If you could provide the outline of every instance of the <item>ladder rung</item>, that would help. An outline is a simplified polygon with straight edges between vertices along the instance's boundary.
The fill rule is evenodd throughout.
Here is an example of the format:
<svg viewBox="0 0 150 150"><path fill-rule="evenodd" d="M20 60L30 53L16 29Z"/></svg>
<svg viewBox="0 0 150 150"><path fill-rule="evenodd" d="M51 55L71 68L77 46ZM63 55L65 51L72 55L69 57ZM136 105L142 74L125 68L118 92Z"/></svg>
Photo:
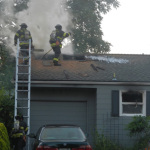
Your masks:
<svg viewBox="0 0 150 150"><path fill-rule="evenodd" d="M16 65L19 67L23 67L21 66L28 67L29 66L30 68L30 65L25 65L21 64L23 65Z"/></svg>
<svg viewBox="0 0 150 150"><path fill-rule="evenodd" d="M29 109L29 107L17 107L17 109Z"/></svg>
<svg viewBox="0 0 150 150"><path fill-rule="evenodd" d="M27 40L21 41L20 39L19 43L23 43L21 42L25 43L23 42L28 43L30 42Z"/></svg>
<svg viewBox="0 0 150 150"><path fill-rule="evenodd" d="M29 90L16 90L19 92L27 92L31 90Z"/></svg>
<svg viewBox="0 0 150 150"><path fill-rule="evenodd" d="M28 81L19 81L16 83L31 83Z"/></svg>
<svg viewBox="0 0 150 150"><path fill-rule="evenodd" d="M15 100L22 101L28 101L30 99L26 98L19 98Z"/></svg>
<svg viewBox="0 0 150 150"><path fill-rule="evenodd" d="M28 75L31 73L18 73L18 75L24 75L22 74Z"/></svg>
<svg viewBox="0 0 150 150"><path fill-rule="evenodd" d="M23 57L24 56L19 56L16 58L31 58L29 56Z"/></svg>
<svg viewBox="0 0 150 150"><path fill-rule="evenodd" d="M29 116L24 116L24 118L29 118Z"/></svg>
<svg viewBox="0 0 150 150"><path fill-rule="evenodd" d="M20 51L27 52L29 52L29 49L20 49Z"/></svg>
<svg viewBox="0 0 150 150"><path fill-rule="evenodd" d="M20 64L16 65L19 67L20 66L30 66L29 62L28 64Z"/></svg>

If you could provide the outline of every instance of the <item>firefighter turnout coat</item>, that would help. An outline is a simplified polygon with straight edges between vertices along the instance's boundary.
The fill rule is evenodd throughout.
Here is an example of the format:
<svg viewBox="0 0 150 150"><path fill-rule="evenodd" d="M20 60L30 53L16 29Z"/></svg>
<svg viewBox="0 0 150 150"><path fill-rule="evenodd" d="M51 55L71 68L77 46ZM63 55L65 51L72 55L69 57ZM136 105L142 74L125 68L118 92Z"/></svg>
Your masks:
<svg viewBox="0 0 150 150"><path fill-rule="evenodd" d="M27 133L28 129L27 125L24 121L20 121L19 125L19 129L17 130L14 128L12 128L12 138L15 138L13 139L18 138L23 138Z"/></svg>
<svg viewBox="0 0 150 150"><path fill-rule="evenodd" d="M61 49L62 46L61 41L62 43L63 39L71 35L69 34L71 33L65 33L64 31L56 29L56 35L55 39L50 38L50 41L51 47L55 47L59 46Z"/></svg>
<svg viewBox="0 0 150 150"><path fill-rule="evenodd" d="M19 38L20 44L20 46L28 46L29 44L29 39L31 39L31 43L32 43L32 39L30 31L29 31L25 28L21 28L21 29L17 31L14 37L14 43L16 46L17 42L18 37Z"/></svg>

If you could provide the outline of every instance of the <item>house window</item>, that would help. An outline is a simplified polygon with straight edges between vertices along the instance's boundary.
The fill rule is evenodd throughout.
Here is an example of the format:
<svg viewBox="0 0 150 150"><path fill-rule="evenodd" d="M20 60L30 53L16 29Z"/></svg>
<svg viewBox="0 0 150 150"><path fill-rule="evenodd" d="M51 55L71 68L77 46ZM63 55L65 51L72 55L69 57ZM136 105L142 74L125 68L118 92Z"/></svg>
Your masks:
<svg viewBox="0 0 150 150"><path fill-rule="evenodd" d="M145 116L146 114L146 92L142 91L120 91L120 116L131 116L140 115Z"/></svg>

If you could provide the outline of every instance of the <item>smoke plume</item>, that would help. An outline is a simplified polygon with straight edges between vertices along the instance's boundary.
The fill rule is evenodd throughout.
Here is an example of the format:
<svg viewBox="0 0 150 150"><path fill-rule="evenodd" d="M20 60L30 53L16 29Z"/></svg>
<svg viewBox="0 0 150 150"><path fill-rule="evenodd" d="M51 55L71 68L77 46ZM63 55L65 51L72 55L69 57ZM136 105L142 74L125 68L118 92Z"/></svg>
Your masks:
<svg viewBox="0 0 150 150"><path fill-rule="evenodd" d="M64 32L71 32L67 30L67 26L72 23L69 15L66 10L65 12L64 6L65 4L65 0L58 0L60 1L52 0L30 0L30 2L28 4L28 9L25 10L17 13L12 17L15 17L17 20L11 24L15 24L18 30L20 27L18 26L22 23L26 23L28 26L28 28L27 28L31 33L33 40L33 44L35 47L35 49L44 49L45 53L46 52L51 49L49 42L50 37L50 33L55 29L55 25L57 24L61 24L63 28L62 28ZM66 47L65 45L63 49L62 48L62 53L67 54L71 54L73 53L72 48L72 44L67 41L67 45L65 42ZM15 47L13 46L13 42L14 34L16 33L11 32L8 27L7 30L8 34L9 32L10 40L10 45L15 51ZM12 11L11 7L13 8L15 4L9 0L5 0L8 2L6 3L10 13L13 14L13 9ZM6 25L5 19L3 16L3 19L0 19L2 25L4 24Z"/></svg>

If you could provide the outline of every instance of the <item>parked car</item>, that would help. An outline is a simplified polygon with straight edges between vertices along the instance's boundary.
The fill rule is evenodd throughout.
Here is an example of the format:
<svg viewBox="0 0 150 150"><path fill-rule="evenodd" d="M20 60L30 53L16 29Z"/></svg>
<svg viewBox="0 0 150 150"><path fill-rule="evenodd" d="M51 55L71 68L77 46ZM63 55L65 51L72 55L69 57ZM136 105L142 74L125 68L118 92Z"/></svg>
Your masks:
<svg viewBox="0 0 150 150"><path fill-rule="evenodd" d="M30 133L28 136L31 138L35 138L34 139L33 143L31 143L32 150L92 150L91 146L90 145L87 141L87 139L85 135L79 126L73 125L42 125L44 126L40 127L36 134L36 136L34 133Z"/></svg>

